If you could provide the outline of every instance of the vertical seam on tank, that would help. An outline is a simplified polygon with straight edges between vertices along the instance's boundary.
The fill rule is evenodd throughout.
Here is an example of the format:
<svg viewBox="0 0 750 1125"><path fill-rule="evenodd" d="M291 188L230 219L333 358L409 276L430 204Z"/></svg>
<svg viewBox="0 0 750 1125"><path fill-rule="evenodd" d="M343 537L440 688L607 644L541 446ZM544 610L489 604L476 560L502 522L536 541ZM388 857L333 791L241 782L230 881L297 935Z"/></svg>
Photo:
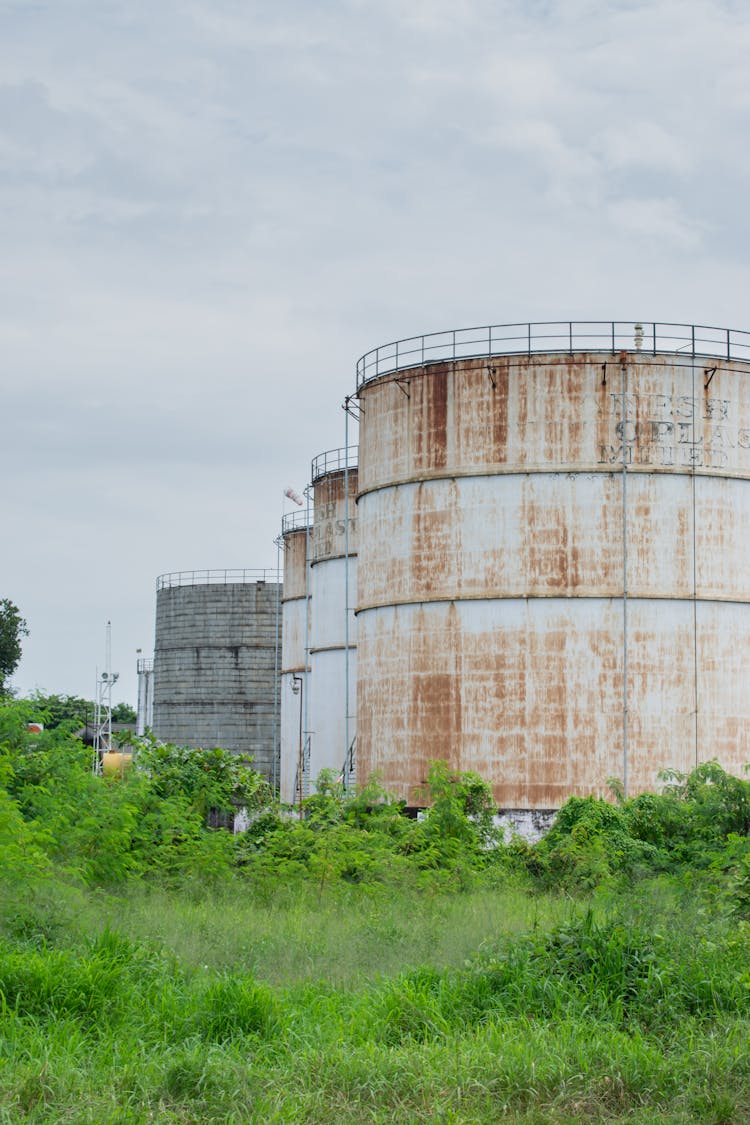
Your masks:
<svg viewBox="0 0 750 1125"><path fill-rule="evenodd" d="M693 597L693 614L694 712L694 763L697 768L699 758L699 720L698 716L699 694L698 656L697 595L697 523L695 456L693 456L691 470L692 529ZM692 360L693 438L695 442L696 426L695 412L696 408L695 355Z"/></svg>
<svg viewBox="0 0 750 1125"><path fill-rule="evenodd" d="M623 792L626 799L628 794L628 629L627 516L627 400L627 366L624 356L621 360L622 411L622 510L623 526L622 530L623 548Z"/></svg>
<svg viewBox="0 0 750 1125"><path fill-rule="evenodd" d="M350 667L350 626L349 619L350 609L349 605L350 595L349 573L350 561L349 518L350 507L349 486L349 414L345 409L345 453L344 480L345 502L344 506L345 530L345 594L344 599L345 629L345 699L344 703L345 711L345 735L342 774L342 781L345 790L347 786L346 772L349 747L350 689L349 685Z"/></svg>

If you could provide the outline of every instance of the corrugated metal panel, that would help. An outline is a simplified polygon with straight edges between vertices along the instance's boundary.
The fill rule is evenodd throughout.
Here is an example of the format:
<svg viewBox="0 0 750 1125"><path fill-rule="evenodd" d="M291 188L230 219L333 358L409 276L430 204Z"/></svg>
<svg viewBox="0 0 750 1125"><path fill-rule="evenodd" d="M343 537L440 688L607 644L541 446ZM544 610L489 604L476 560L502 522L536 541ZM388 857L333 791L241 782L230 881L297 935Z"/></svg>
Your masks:
<svg viewBox="0 0 750 1125"><path fill-rule="evenodd" d="M211 572L205 584L195 581L190 571L190 583L164 582L158 587L153 682L153 729L159 739L193 747L220 746L238 753L252 755L257 769L269 780L273 778L275 719L273 706L279 587L276 583L236 581L221 583L215 576L233 572ZM183 574L166 576L171 580Z"/></svg>

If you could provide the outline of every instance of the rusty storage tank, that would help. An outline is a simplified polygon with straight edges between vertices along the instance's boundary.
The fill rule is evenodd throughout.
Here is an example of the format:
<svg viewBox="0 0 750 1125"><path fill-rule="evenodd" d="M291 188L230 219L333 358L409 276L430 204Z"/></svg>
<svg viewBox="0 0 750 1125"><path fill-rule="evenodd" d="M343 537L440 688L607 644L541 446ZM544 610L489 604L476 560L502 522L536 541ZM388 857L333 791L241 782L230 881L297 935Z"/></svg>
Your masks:
<svg viewBox="0 0 750 1125"><path fill-rule="evenodd" d="M311 605L309 585L308 542L312 516L307 510L286 514L282 520L282 537L284 553L284 579L282 605L282 632L280 694L280 743L279 788L281 801L289 804L299 801L305 793L302 788L306 753L306 732L305 715L309 682L308 637Z"/></svg>
<svg viewBox="0 0 750 1125"><path fill-rule="evenodd" d="M322 769L332 769L348 783L353 783L354 742L356 733L356 652L354 608L356 601L357 531L356 514L357 474L357 446L324 452L313 460L311 480L314 488L314 519L310 543L310 578L313 610L311 621L310 656L311 679L309 720L310 736L309 776L305 779L309 790Z"/></svg>
<svg viewBox="0 0 750 1125"><path fill-rule="evenodd" d="M272 780L275 752L274 677L279 619L280 588L275 570L224 570L181 571L158 577L153 682L153 730L158 739L194 747L220 747L253 756L255 768Z"/></svg>
<svg viewBox="0 0 750 1125"><path fill-rule="evenodd" d="M386 784L414 803L430 759L444 758L456 769L477 771L490 781L500 810L555 810L571 794L609 795L608 779L617 778L630 795L656 787L663 767L685 771L710 758L741 774L750 752L750 333L652 322L564 323L481 328L414 338L371 351L358 364L358 396L362 411L359 452L358 757L360 779L379 769Z"/></svg>

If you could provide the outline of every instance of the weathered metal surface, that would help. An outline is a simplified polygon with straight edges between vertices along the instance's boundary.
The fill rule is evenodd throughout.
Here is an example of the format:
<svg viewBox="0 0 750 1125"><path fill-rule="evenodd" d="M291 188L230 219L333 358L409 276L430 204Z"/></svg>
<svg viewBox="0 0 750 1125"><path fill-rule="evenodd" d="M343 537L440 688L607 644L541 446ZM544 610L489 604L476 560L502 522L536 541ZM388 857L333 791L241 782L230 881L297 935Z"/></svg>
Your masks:
<svg viewBox="0 0 750 1125"><path fill-rule="evenodd" d="M297 798L297 775L300 752L300 722L309 681L306 666L306 652L308 632L308 618L313 603L306 595L306 559L307 529L303 525L287 532L283 535L284 551L284 597L282 605L282 643L279 697L280 701L280 747L279 780L281 801L292 804Z"/></svg>
<svg viewBox="0 0 750 1125"><path fill-rule="evenodd" d="M299 798L298 774L301 746L300 734L302 717L304 710L304 689L309 680L304 671L297 672L283 672L280 681L280 750L279 793L281 801L287 804L294 804Z"/></svg>
<svg viewBox="0 0 750 1125"><path fill-rule="evenodd" d="M311 558L313 565L328 559L344 557L347 546L347 518L349 526L348 546L350 554L356 554L357 534L357 508L356 504L358 473L355 461L346 474L343 470L336 470L316 480L314 487L314 518L311 536ZM347 506L345 486L348 478L349 502Z"/></svg>
<svg viewBox="0 0 750 1125"><path fill-rule="evenodd" d="M308 632L306 622L307 617L312 614L312 602L306 602L304 597L283 602L281 672L297 672L305 670L305 653Z"/></svg>
<svg viewBox="0 0 750 1125"><path fill-rule="evenodd" d="M253 755L255 766L270 780L273 776L275 745L274 684L280 587L275 583L229 582L223 585L212 579L205 584L163 584L157 593L155 648L153 672L153 730L161 740L194 747L221 746L238 753Z"/></svg>
<svg viewBox="0 0 750 1125"><path fill-rule="evenodd" d="M607 360L602 355L504 356L434 365L367 384L360 391L358 690L358 758L361 777L380 769L385 782L411 800L431 758L446 758L455 768L476 770L491 780L500 808L555 808L571 793L608 793L608 777L627 778L629 793L655 787L660 768L686 769L713 757L737 772L750 757L746 734L750 709L742 687L750 678L750 364L724 361L709 369L699 360L631 352Z"/></svg>
<svg viewBox="0 0 750 1125"><path fill-rule="evenodd" d="M314 610L311 621L310 655L311 677L309 718L310 742L310 779L313 783L322 769L342 770L348 745L354 737L356 726L356 627L353 608L356 604L358 532L356 501L358 476L355 449L350 449L347 473L340 469L346 450L330 451L313 463L315 519L311 539L311 587ZM349 610L347 628L347 581Z"/></svg>
<svg viewBox="0 0 750 1125"><path fill-rule="evenodd" d="M283 539L284 551L284 599L288 600L306 596L306 548L307 532L305 528L299 528L284 535Z"/></svg>

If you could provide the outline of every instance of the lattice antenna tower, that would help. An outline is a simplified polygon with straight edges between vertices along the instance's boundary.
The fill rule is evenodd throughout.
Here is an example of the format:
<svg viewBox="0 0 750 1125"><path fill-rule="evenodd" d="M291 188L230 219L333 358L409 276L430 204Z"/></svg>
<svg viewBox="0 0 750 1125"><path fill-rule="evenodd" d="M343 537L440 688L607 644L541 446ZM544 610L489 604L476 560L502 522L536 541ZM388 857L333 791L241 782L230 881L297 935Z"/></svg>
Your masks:
<svg viewBox="0 0 750 1125"><path fill-rule="evenodd" d="M119 678L119 674L111 671L111 622L108 620L105 631L105 668L100 675L97 668L97 679L93 768L94 772L100 774L102 770L104 754L112 751L112 725L111 721L112 699L112 688Z"/></svg>

